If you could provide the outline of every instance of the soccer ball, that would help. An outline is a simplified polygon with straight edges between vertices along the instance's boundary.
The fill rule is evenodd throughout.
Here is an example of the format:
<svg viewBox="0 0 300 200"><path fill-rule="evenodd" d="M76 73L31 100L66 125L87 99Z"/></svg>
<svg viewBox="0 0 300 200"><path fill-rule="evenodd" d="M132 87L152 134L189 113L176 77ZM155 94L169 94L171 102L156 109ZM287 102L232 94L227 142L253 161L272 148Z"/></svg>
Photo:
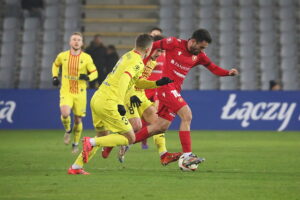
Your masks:
<svg viewBox="0 0 300 200"><path fill-rule="evenodd" d="M195 171L198 167L199 163L197 164L193 164L189 165L190 162L198 158L196 156L192 154L192 155L187 156L183 155L181 155L178 161L178 164L179 168L183 171Z"/></svg>

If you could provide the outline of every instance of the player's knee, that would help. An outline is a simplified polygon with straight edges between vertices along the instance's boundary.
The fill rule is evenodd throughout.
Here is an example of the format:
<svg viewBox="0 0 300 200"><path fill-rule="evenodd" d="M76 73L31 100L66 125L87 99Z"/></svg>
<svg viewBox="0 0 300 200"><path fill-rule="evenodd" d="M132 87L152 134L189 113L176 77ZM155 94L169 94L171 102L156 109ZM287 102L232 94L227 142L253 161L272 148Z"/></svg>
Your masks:
<svg viewBox="0 0 300 200"><path fill-rule="evenodd" d="M192 113L187 113L181 117L182 122L183 121L190 122L192 121Z"/></svg>
<svg viewBox="0 0 300 200"><path fill-rule="evenodd" d="M74 120L75 125L76 124L80 124L82 121L81 117L75 117Z"/></svg>
<svg viewBox="0 0 300 200"><path fill-rule="evenodd" d="M63 112L62 110L61 114L63 118L65 118L69 117L70 113L68 112Z"/></svg>

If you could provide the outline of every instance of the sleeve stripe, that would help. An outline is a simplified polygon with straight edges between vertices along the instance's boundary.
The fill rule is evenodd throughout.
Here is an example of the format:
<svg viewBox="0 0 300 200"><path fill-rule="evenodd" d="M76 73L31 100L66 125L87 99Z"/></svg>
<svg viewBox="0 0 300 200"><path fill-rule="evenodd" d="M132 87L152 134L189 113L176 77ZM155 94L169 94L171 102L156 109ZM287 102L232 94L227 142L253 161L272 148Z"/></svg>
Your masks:
<svg viewBox="0 0 300 200"><path fill-rule="evenodd" d="M98 70L96 69L94 70L88 73L92 73Z"/></svg>
<svg viewBox="0 0 300 200"><path fill-rule="evenodd" d="M132 78L132 75L127 71L123 72L127 74L131 77L129 78Z"/></svg>

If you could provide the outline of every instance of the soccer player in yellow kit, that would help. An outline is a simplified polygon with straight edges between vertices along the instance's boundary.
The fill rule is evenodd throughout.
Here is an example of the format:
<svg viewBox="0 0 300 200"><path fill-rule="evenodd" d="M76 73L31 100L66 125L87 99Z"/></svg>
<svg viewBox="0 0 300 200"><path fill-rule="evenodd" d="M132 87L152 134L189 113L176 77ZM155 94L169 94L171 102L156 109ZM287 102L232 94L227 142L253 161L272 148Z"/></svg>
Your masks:
<svg viewBox="0 0 300 200"><path fill-rule="evenodd" d="M142 59L151 51L153 39L149 34L142 34L137 37L135 45L135 49L122 56L112 71L107 77L93 96L91 101L91 105L93 124L99 136L100 135L104 135L106 136L92 138L88 137L83 137L83 151L77 158L75 162L68 170L68 174L90 174L83 170L83 164L89 161L100 147L104 147L106 146L111 147L131 144L135 142L135 135L131 125L125 115L126 114L125 103L125 97L128 90L135 85L136 87L145 89L149 88L153 88L173 82L169 78L165 77L157 81L149 81L145 79L139 79L144 69L144 64ZM109 131L115 134L107 135Z"/></svg>
<svg viewBox="0 0 300 200"><path fill-rule="evenodd" d="M63 125L65 129L64 141L65 145L70 143L70 133L73 132L74 136L72 147L72 152L77 154L78 150L78 145L83 128L82 121L82 117L84 117L86 112L86 100L87 96L86 91L87 85L87 81L91 81L96 79L98 75L97 71L92 59L89 55L85 53L81 50L83 42L82 34L78 32L74 32L70 37L70 50L62 52L58 55L53 64L52 69L53 85L58 86L60 83L58 76L61 67L61 77L62 81L60 91L60 102L61 120ZM74 125L71 129L71 110L73 111L74 117Z"/></svg>
<svg viewBox="0 0 300 200"><path fill-rule="evenodd" d="M141 118L146 123L152 124L158 119L157 110L153 102L152 102L146 97L145 90L135 87L131 87L126 94L125 101L125 106L127 111L126 116L133 128L134 132L139 131L142 127L142 123ZM172 162L177 161L182 154L183 153L168 153L166 146L165 138L164 133L153 136L154 143L157 147L160 158L161 164L165 166ZM140 78L148 79L153 71L157 64L156 59L163 53L163 49L157 49L152 53L151 57L145 66L144 70ZM124 162L124 155L128 147L121 146L119 151L118 158L121 163ZM105 147L102 152L102 157L107 159L113 147ZM163 39L163 36L155 36L154 41Z"/></svg>

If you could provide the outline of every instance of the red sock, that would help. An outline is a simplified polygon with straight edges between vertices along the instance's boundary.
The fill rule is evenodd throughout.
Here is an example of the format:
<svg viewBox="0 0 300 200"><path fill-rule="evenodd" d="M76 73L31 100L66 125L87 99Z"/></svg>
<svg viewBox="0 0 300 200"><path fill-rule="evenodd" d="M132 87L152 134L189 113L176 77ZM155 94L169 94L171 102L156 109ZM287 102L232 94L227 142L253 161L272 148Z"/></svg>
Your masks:
<svg viewBox="0 0 300 200"><path fill-rule="evenodd" d="M149 137L149 135L147 127L148 126L144 127L139 131L135 134L136 138L135 144L136 143L137 143Z"/></svg>
<svg viewBox="0 0 300 200"><path fill-rule="evenodd" d="M191 140L190 131L179 131L179 135L182 147L182 149L184 153L187 152L192 152L191 147Z"/></svg>

